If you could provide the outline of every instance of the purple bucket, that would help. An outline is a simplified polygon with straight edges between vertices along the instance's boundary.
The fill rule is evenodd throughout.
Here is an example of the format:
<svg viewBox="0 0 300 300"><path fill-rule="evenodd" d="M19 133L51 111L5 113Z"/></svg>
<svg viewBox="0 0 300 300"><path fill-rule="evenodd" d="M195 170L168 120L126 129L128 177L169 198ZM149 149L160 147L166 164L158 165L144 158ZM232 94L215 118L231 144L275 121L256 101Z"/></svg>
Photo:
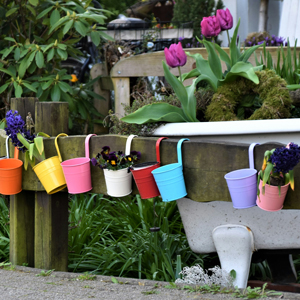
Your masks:
<svg viewBox="0 0 300 300"><path fill-rule="evenodd" d="M237 170L227 173L224 177L226 180L227 184L233 204L233 207L237 209L242 209L251 207L256 206L257 190L257 171L254 167L254 163L253 150L256 144L258 143L254 143L250 145L248 153L249 153L249 161L250 169L241 169Z"/></svg>

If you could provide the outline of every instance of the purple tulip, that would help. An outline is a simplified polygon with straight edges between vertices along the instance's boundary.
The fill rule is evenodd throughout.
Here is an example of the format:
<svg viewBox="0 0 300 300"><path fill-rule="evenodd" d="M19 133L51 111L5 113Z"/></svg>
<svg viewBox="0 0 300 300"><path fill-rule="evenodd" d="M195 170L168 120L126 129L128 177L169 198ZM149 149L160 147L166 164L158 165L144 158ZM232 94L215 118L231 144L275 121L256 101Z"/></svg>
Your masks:
<svg viewBox="0 0 300 300"><path fill-rule="evenodd" d="M233 26L233 18L228 8L227 7L226 11L221 9L217 10L216 17L218 18L220 25L222 31L231 29Z"/></svg>
<svg viewBox="0 0 300 300"><path fill-rule="evenodd" d="M180 42L177 44L171 44L169 48L165 48L164 51L166 59L167 64L171 67L173 68L186 65L187 60L187 56L185 52L184 52L181 44Z"/></svg>
<svg viewBox="0 0 300 300"><path fill-rule="evenodd" d="M215 16L210 16L208 17L203 17L203 19L201 22L201 29L202 33L206 38L210 38L218 35L221 31L220 23L217 17Z"/></svg>

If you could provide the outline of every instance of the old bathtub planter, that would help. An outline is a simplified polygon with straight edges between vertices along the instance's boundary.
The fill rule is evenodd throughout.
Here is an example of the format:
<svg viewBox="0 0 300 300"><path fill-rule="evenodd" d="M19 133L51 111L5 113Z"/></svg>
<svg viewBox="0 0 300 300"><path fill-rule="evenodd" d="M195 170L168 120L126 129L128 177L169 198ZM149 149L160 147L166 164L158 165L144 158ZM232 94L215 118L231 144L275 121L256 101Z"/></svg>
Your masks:
<svg viewBox="0 0 300 300"><path fill-rule="evenodd" d="M140 159L141 155L140 152L134 151L130 151L131 143L132 139L137 135L130 135L127 139L126 143L125 154L121 151L114 151L110 152L110 146L103 146L101 153L98 153L96 157L91 160L92 164L99 167L103 169L106 186L108 195L114 197L123 197L129 195L132 191L132 173L130 172L130 168L133 164L135 162Z"/></svg>
<svg viewBox="0 0 300 300"><path fill-rule="evenodd" d="M234 269L237 275L234 284L240 288L246 288L253 250L266 249L300 249L300 241L296 239L298 227L296 220L299 216L299 209L286 209L270 213L256 206L245 209L235 209L232 203L225 201L197 202L186 197L176 200L190 247L196 253L204 253L218 252L222 268L229 272ZM153 136L166 136L176 138L188 137L191 141L201 141L205 142L212 141L223 144L241 143L248 145L255 143L279 142L285 145L291 141L300 144L300 119L281 119L279 120L261 120L189 123L171 123L161 126L154 131ZM278 218L282 225L278 229ZM263 228L269 228L266 232Z"/></svg>

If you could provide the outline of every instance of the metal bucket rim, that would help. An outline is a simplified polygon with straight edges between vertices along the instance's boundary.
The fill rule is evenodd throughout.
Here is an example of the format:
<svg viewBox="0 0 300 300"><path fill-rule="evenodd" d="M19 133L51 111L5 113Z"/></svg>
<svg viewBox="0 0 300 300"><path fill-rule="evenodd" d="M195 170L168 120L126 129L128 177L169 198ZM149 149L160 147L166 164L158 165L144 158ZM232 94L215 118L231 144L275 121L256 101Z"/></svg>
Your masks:
<svg viewBox="0 0 300 300"><path fill-rule="evenodd" d="M250 168L246 168L244 169L240 169L232 171L224 175L224 178L227 180L233 181L238 180L245 179L257 174L257 170L255 169ZM255 172L250 175L245 176L237 178L230 178L226 176L228 175L238 171L245 171L243 170L251 171Z"/></svg>
<svg viewBox="0 0 300 300"><path fill-rule="evenodd" d="M68 167L66 168L74 167L86 164L90 162L90 158L84 157L80 157L78 158L74 158L66 160L61 163L61 166L65 168ZM80 159L84 159L87 160L81 163L76 163L76 165L74 161L74 165L66 165L63 163L69 162L73 160L76 161L74 160L78 160Z"/></svg>

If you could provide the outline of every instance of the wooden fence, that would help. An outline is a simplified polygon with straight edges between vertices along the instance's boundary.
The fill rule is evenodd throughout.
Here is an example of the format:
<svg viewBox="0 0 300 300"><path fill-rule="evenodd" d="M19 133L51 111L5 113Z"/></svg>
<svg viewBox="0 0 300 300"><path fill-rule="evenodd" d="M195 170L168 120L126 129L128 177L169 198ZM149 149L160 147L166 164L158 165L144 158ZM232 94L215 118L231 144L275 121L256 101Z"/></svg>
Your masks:
<svg viewBox="0 0 300 300"><path fill-rule="evenodd" d="M114 90L115 108L115 113L120 117L124 116L124 108L123 104L128 105L130 104L130 78L133 77L160 76L164 76L162 62L165 58L164 51L156 51L158 52L146 53L122 59L116 63L110 72L110 76L108 76L107 67L103 64L97 64L93 67L92 72L93 79L94 78L99 75L104 75L95 86L95 90L109 99L108 90ZM186 65L182 67L182 74L192 70L195 60L188 56ZM190 49L184 49L191 54L200 53L207 60L207 52L205 48L192 48ZM266 47L266 49L270 54L272 56L273 62L277 62L277 47ZM102 101L97 104L101 113L107 115L108 112L107 99L106 104ZM257 49L256 53L259 60L263 49ZM253 65L256 65L254 55L252 55L249 60ZM171 70L173 74L178 76L178 69L176 68ZM222 48L228 53L229 53L229 48ZM223 71L226 68L225 64L222 62ZM300 47L297 47L297 53L300 53ZM285 55L288 49L284 47Z"/></svg>
<svg viewBox="0 0 300 300"><path fill-rule="evenodd" d="M67 190L54 194L48 195L30 166L27 171L23 170L23 191L10 197L10 261L17 266L26 263L32 267L44 269L53 269L67 272L68 248L68 195ZM248 145L244 144L208 142L193 139L184 143L182 149L183 167L188 197L195 201L231 201L224 175L230 171L248 167ZM12 109L18 110L24 119L30 110L35 120L36 128L53 136L44 140L46 157L49 158L57 155L54 144L54 137L61 132L67 133L68 108L66 103L39 102L34 98L25 98L23 99L12 99ZM84 146L85 136L59 137L58 144L63 160L85 156ZM90 143L90 157L95 157L102 147L108 145L115 150L125 150L127 136L111 135L92 136ZM132 143L131 149L141 151L142 155L141 162L156 161L155 146L157 138L135 137ZM162 165L177 162L177 139L170 138L162 141L160 149ZM91 167L92 183L93 188L92 193L106 194L106 188L102 170L96 167ZM295 179L296 192L289 192L285 204L285 208L300 208L300 179L297 175ZM260 169L264 152L279 145L277 144L263 144L255 148L255 168ZM0 154L5 156L5 137L0 137ZM300 167L295 168L295 174L299 174ZM14 147L9 147L12 156ZM137 193L137 189L134 185L133 193ZM19 159L24 160L22 152Z"/></svg>

